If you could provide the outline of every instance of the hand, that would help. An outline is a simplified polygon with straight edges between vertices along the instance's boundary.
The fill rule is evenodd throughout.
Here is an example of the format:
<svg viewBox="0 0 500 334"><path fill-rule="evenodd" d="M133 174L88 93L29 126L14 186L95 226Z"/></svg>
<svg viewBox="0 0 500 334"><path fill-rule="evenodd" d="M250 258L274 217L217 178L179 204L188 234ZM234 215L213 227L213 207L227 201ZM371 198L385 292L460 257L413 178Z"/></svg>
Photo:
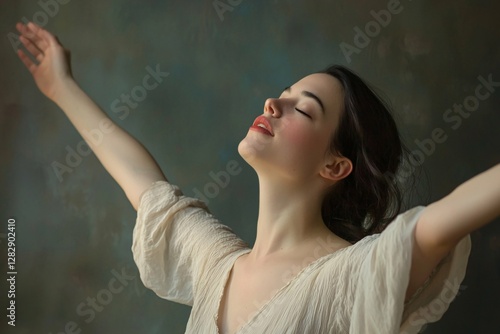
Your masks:
<svg viewBox="0 0 500 334"><path fill-rule="evenodd" d="M50 99L54 101L69 80L73 80L70 62L70 51L64 48L56 37L46 30L31 22L26 25L17 22L16 27L21 34L19 38L25 47L38 62L38 65L28 57L23 50L18 49L17 53L34 78L36 84L42 93Z"/></svg>

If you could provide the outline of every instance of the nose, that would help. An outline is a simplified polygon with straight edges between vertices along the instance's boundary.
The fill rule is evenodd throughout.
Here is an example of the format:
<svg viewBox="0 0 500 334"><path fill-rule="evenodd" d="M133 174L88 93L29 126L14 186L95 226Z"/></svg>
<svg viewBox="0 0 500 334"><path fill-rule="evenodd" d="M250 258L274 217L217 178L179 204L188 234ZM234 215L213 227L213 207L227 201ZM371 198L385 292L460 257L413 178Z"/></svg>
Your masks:
<svg viewBox="0 0 500 334"><path fill-rule="evenodd" d="M265 100L264 111L270 114L271 114L272 117L279 117L281 116L281 112L280 107L278 103L278 99L274 98L269 98Z"/></svg>

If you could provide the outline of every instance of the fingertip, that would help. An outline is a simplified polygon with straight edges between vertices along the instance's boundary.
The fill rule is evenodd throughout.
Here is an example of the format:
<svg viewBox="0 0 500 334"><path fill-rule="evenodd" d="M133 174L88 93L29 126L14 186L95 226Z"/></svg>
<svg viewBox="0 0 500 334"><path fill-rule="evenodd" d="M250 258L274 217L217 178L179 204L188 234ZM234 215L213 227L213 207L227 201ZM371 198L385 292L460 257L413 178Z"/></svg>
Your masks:
<svg viewBox="0 0 500 334"><path fill-rule="evenodd" d="M21 58L24 58L25 56L25 55L22 49L17 49L16 51L17 55Z"/></svg>
<svg viewBox="0 0 500 334"><path fill-rule="evenodd" d="M34 32L36 32L39 28L36 24L30 21L29 21L27 25L28 28Z"/></svg>
<svg viewBox="0 0 500 334"><path fill-rule="evenodd" d="M29 23L34 27L37 29L42 29L39 25L34 22L30 21Z"/></svg>
<svg viewBox="0 0 500 334"><path fill-rule="evenodd" d="M16 29L21 32L27 28L22 22L18 22L16 25Z"/></svg>

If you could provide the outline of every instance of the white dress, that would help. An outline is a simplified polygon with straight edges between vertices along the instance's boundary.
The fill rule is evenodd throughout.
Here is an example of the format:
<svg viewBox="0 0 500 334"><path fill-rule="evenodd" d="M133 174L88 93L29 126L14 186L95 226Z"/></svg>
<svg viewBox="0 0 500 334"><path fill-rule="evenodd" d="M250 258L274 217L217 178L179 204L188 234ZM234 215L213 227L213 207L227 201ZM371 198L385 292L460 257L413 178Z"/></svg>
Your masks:
<svg viewBox="0 0 500 334"><path fill-rule="evenodd" d="M417 333L425 324L439 320L457 294L465 274L471 246L470 235L465 236L438 266L426 283L416 292L408 303L404 302L410 272L414 227L424 206L417 206L401 214L381 233L368 236L351 246L346 247L315 260L296 275L283 282L283 286L269 301L254 301L261 306L258 312L241 322L242 326L236 334L282 333L320 334ZM235 235L231 228L219 222L208 210L204 202L194 198L184 196L178 187L163 181L155 181L140 196L136 224L133 231L132 253L144 285L154 291L159 297L193 307L185 331L190 334L216 334L218 310L228 275L237 257L251 251L249 245Z"/></svg>

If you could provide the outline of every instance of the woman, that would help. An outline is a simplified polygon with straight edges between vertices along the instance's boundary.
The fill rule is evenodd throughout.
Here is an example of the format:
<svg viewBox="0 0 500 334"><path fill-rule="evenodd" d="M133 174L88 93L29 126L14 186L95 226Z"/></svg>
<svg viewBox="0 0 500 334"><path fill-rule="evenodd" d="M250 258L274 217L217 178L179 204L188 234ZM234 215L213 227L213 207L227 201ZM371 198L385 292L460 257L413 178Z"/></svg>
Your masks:
<svg viewBox="0 0 500 334"><path fill-rule="evenodd" d="M279 98L266 100L263 114L257 118L238 147L239 154L257 171L260 191L256 241L252 248L212 216L202 201L184 196L178 187L169 183L154 160L143 146L111 121L78 86L72 77L68 52L53 35L32 23L25 26L19 22L20 40L39 63L34 63L19 49L18 55L32 74L39 89L65 112L80 134L105 124L110 130L99 145L88 143L104 166L123 189L138 215L133 237L132 251L144 284L162 298L192 306L186 333L416 333L427 323L439 320L455 296L464 277L470 248L470 233L500 216L500 164L463 183L447 196L427 206L419 206L399 214L401 198L396 176L404 158L405 147L401 144L395 124L386 107L356 74L340 66L332 66L324 71L308 75L284 90Z"/></svg>

